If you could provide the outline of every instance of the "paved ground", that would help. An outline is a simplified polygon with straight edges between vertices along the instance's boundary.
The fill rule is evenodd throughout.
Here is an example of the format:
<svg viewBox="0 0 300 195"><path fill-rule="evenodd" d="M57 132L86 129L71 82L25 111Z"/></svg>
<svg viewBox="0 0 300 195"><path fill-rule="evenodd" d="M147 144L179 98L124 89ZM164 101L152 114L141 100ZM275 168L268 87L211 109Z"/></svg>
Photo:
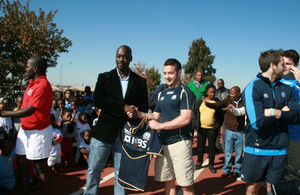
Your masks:
<svg viewBox="0 0 300 195"><path fill-rule="evenodd" d="M224 194L240 195L245 193L246 184L241 181L237 181L235 177L222 178L220 177L222 173L222 169L224 158L224 154L217 154L215 160L215 168L217 169L217 173L215 174L210 173L209 169L205 168L195 171L195 191L197 195ZM52 187L50 191L50 195L63 195L70 194L75 195L82 194L85 188L87 168L76 165L75 166L63 171L53 175L51 185ZM142 193L138 192L127 192L131 195L136 194L141 194L150 195L154 194L163 195L164 193L164 184L154 181L154 159L152 159L149 170L145 192ZM113 189L114 177L113 168L109 162L102 174L102 180L99 187L100 187L99 193L107 195L113 194ZM195 151L196 145L196 139L194 139L193 147ZM196 162L196 156L194 150L194 162ZM265 188L262 188L261 192L265 192ZM207 154L203 157L207 159ZM208 164L208 159L204 162ZM36 192L33 194L37 194L37 190Z"/></svg>

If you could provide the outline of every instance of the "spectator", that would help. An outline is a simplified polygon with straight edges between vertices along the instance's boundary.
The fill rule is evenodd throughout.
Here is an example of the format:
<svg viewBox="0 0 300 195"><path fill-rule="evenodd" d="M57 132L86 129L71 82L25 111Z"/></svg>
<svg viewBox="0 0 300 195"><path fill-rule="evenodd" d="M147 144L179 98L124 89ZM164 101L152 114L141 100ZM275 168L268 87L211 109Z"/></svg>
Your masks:
<svg viewBox="0 0 300 195"><path fill-rule="evenodd" d="M194 76L194 80L190 81L187 86L195 95L197 99L198 99L205 95L205 91L206 87L209 83L203 79L203 71L199 70L197 70Z"/></svg>
<svg viewBox="0 0 300 195"><path fill-rule="evenodd" d="M83 97L80 95L78 95L77 98L77 108L78 112L85 112L86 108Z"/></svg>
<svg viewBox="0 0 300 195"><path fill-rule="evenodd" d="M77 103L75 99L72 99L70 103L71 107L72 115L72 121L73 121L77 122L78 120L78 116L80 112L78 112L77 105Z"/></svg>
<svg viewBox="0 0 300 195"><path fill-rule="evenodd" d="M225 152L224 150L225 158L225 163L223 167L223 173L220 177L226 177L232 174L232 166L231 159L233 155L233 149L235 145L235 162L233 172L236 177L240 177L242 162L243 138L243 132L244 128L245 120L244 116L235 116L232 112L228 110L225 115L224 121L225 131ZM230 98L225 99L216 103L210 103L204 100L206 105L211 108L219 109L221 108L225 108L231 104L238 108L245 106L241 97L240 88L237 86L235 86L230 89Z"/></svg>
<svg viewBox="0 0 300 195"><path fill-rule="evenodd" d="M59 100L64 98L63 95L62 91L57 91L56 90L54 99Z"/></svg>
<svg viewBox="0 0 300 195"><path fill-rule="evenodd" d="M220 101L229 97L229 89L225 88L224 84L224 80L220 78L220 79L217 80L217 88L215 97ZM221 129L216 129L216 146L217 152L221 152L224 151L224 142L225 128L223 124L220 128ZM224 111L222 112L223 116L220 117L221 119L224 118L226 112Z"/></svg>
<svg viewBox="0 0 300 195"><path fill-rule="evenodd" d="M300 103L300 85L298 81L295 78L291 70L292 67L297 67L299 63L299 54L294 50L288 50L284 52L284 54L283 59L285 64L284 75L282 79L279 81L281 82L291 87L291 88L294 93L297 102ZM300 143L300 124L290 124L289 127L289 131L290 141L289 145L287 149L287 153L288 163L300 171L300 157L299 153Z"/></svg>
<svg viewBox="0 0 300 195"><path fill-rule="evenodd" d="M13 130L13 123L11 117L0 117L0 131L5 131L5 133L3 132L6 138L8 138L12 139L14 133ZM0 103L0 112L3 111L7 111L7 109L6 104L2 103Z"/></svg>
<svg viewBox="0 0 300 195"><path fill-rule="evenodd" d="M21 104L22 106L23 97L19 95L18 95L16 99L16 106L13 110L13 111L17 111L21 109ZM21 122L20 123L20 118L18 118L14 117L13 120L14 126L16 131L18 132L20 128Z"/></svg>
<svg viewBox="0 0 300 195"><path fill-rule="evenodd" d="M97 117L93 120L93 125L91 126L95 127L97 125L101 111L102 110L98 108L96 109L96 113Z"/></svg>
<svg viewBox="0 0 300 195"><path fill-rule="evenodd" d="M63 114L65 107L65 101L62 99L58 99L60 100L57 100L58 109L59 115L57 122L59 122L63 120Z"/></svg>
<svg viewBox="0 0 300 195"><path fill-rule="evenodd" d="M75 159L75 156L73 152L73 138L76 138L77 136L77 128L75 123L71 120L72 118L72 112L68 109L64 109L63 118L64 119L60 122L59 123L59 129L61 130L63 137L63 139L61 143L62 157L62 162L65 166L69 167L68 166L73 164Z"/></svg>
<svg viewBox="0 0 300 195"><path fill-rule="evenodd" d="M214 167L215 151L215 142L216 130L214 129L219 129L221 124L220 123L218 114L219 115L221 114L220 110L218 110L212 109L208 107L203 103L202 99L198 99L194 107L194 113L195 113L194 117L196 121L196 127L198 139L197 138L198 160L195 169L199 169L203 167L202 165L203 161L204 149L206 142L206 138L208 138L209 160L209 169L212 173L216 173L216 171ZM215 99L215 92L216 88L214 85L210 84L206 86L206 101L212 103L216 103L217 99Z"/></svg>
<svg viewBox="0 0 300 195"><path fill-rule="evenodd" d="M9 139L5 139L1 141L0 150L0 177L0 194L9 194L12 192L15 185L15 169L14 165L16 160L15 148L13 145L14 141L13 141Z"/></svg>
<svg viewBox="0 0 300 195"><path fill-rule="evenodd" d="M90 143L91 139L90 130L85 130L83 133L83 141L82 139L79 145L80 151L81 156L80 154L81 159L84 159L84 161L87 165L88 163L88 162L90 151Z"/></svg>
<svg viewBox="0 0 300 195"><path fill-rule="evenodd" d="M224 80L220 78L220 79L217 80L217 87L215 97L216 98L220 101L229 97L229 89L225 88L224 84Z"/></svg>
<svg viewBox="0 0 300 195"><path fill-rule="evenodd" d="M51 149L48 160L47 162L49 167L51 167L51 170L54 172L56 172L55 165L61 163L61 147L60 143L62 142L63 137L61 132L58 128L58 126L55 119L55 116L51 114L50 119L51 117L51 124L53 128L53 135Z"/></svg>
<svg viewBox="0 0 300 195"><path fill-rule="evenodd" d="M300 70L299 69L295 67L291 67L291 72L294 74L295 78L298 82L299 84L300 82Z"/></svg>
<svg viewBox="0 0 300 195"><path fill-rule="evenodd" d="M80 114L79 112L78 119L75 123L76 123L77 131L77 146L83 141L84 133L87 130L91 130L91 129L88 123L88 115L86 113L82 112ZM80 156L79 147L78 148L78 150L77 150L75 162L78 162Z"/></svg>
<svg viewBox="0 0 300 195"><path fill-rule="evenodd" d="M84 100L88 98L89 99L93 102L94 101L94 97L92 93L91 92L91 87L90 86L86 86L84 90L85 92L85 96L83 96L83 98Z"/></svg>
<svg viewBox="0 0 300 195"><path fill-rule="evenodd" d="M59 102L55 99L53 99L52 102L51 111L51 115L52 113L55 117L55 120L58 121L59 121L60 111L58 108L58 104L56 103Z"/></svg>
<svg viewBox="0 0 300 195"><path fill-rule="evenodd" d="M70 103L72 99L73 95L73 93L71 89L67 89L66 91L65 89L64 96L65 104L65 108L70 109L71 111L71 107Z"/></svg>

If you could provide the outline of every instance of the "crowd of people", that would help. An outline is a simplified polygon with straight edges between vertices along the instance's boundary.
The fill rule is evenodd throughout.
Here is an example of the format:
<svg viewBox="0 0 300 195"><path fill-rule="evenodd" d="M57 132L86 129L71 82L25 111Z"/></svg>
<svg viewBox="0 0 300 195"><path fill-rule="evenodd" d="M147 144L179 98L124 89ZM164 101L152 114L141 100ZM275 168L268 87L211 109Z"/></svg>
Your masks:
<svg viewBox="0 0 300 195"><path fill-rule="evenodd" d="M18 96L14 102L9 99L1 100L0 107L1 116L0 119L0 146L1 152L0 157L1 161L0 190L1 194L7 194L10 192L14 192L18 194L28 194L30 189L41 188L41 194L47 194L49 191L49 184L50 170L54 173L72 166L73 164L77 163L83 166L87 166L90 151L91 129L97 122L101 110L93 107L93 97L90 86L85 86L85 95L74 95L72 90L68 89L63 93L60 91L53 93L50 85L45 76L47 64L45 60L39 56L35 56L28 60L26 68L26 75L29 79L29 85L23 96Z"/></svg>
<svg viewBox="0 0 300 195"><path fill-rule="evenodd" d="M172 57L164 62L163 69L165 84L158 86L148 98L146 80L130 70L129 66L132 59L131 47L124 45L118 48L116 54L116 67L110 71L99 74L94 93L89 86L85 87L85 96L74 96L71 90L53 93L46 76L47 63L42 57L34 56L27 61L26 76L31 79L23 97L19 95L13 107L7 100L0 103L0 172L5 174L0 175L0 191L6 193L14 190L18 193L28 194L28 184L38 177L42 182L41 189L43 194L49 193L49 183L50 171L56 172L77 163L88 166L85 194L97 194L102 172L111 152L113 156L115 176L114 194L126 194L127 188L118 184L118 177L122 160L122 139L121 132L127 122L138 125L142 119L147 118L149 127L158 132L163 156L157 155L155 165L155 181L165 182L165 194L176 195L176 183L181 187L184 195L195 194L194 183L194 170L204 168L203 162L206 140L208 140L208 166L211 173L216 174L214 163L216 153L223 152L225 157L221 178L233 176L247 182L246 194L258 194L261 181L266 183L268 194L272 194L272 185L283 181L286 172L285 165L289 164L300 171L300 156L297 150L300 146L300 72L298 68L299 54L294 50L269 50L260 54L259 63L261 71L253 81L249 83L243 91L236 85L227 90L223 79L217 79L217 86L204 80L205 70L197 70L192 81L185 85L181 82L182 67L180 62ZM192 147L192 138L197 135L197 163L193 162ZM234 163L231 162L234 155Z"/></svg>

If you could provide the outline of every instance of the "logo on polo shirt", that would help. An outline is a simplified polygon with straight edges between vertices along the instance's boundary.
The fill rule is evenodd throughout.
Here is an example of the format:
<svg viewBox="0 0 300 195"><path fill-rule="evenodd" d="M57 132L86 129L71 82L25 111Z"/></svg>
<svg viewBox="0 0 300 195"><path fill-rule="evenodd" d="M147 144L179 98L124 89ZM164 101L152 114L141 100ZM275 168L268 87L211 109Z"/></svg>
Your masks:
<svg viewBox="0 0 300 195"><path fill-rule="evenodd" d="M152 135L148 132L145 132L143 135L143 139L149 141L151 136Z"/></svg>
<svg viewBox="0 0 300 195"><path fill-rule="evenodd" d="M286 93L285 92L281 92L281 95L284 99L286 97Z"/></svg>
<svg viewBox="0 0 300 195"><path fill-rule="evenodd" d="M28 96L31 96L33 91L34 90L30 89L29 90L27 93Z"/></svg>
<svg viewBox="0 0 300 195"><path fill-rule="evenodd" d="M178 96L174 95L170 98L173 100L176 100L176 97Z"/></svg>
<svg viewBox="0 0 300 195"><path fill-rule="evenodd" d="M268 94L266 93L264 93L264 98L269 98Z"/></svg>

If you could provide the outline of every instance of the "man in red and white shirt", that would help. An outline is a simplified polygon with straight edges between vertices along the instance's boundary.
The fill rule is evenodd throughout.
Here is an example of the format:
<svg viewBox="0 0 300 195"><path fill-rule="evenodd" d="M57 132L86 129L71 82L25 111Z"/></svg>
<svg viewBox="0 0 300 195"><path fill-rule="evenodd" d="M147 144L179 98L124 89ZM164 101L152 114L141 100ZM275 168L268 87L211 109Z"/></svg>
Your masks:
<svg viewBox="0 0 300 195"><path fill-rule="evenodd" d="M50 110L52 102L53 94L51 86L46 77L47 61L39 56L33 56L27 62L25 75L30 79L29 84L24 94L21 109L17 111L6 111L0 112L0 116L5 117L16 117L21 118L21 127L18 133L16 144L17 164L18 170L17 168L16 188L22 193L28 193L28 186L29 172L28 170L29 160L33 161L39 173L40 178L43 182L42 194L47 194L49 190L49 179L50 173L47 165L47 161L51 148L51 144L53 131L50 120Z"/></svg>

